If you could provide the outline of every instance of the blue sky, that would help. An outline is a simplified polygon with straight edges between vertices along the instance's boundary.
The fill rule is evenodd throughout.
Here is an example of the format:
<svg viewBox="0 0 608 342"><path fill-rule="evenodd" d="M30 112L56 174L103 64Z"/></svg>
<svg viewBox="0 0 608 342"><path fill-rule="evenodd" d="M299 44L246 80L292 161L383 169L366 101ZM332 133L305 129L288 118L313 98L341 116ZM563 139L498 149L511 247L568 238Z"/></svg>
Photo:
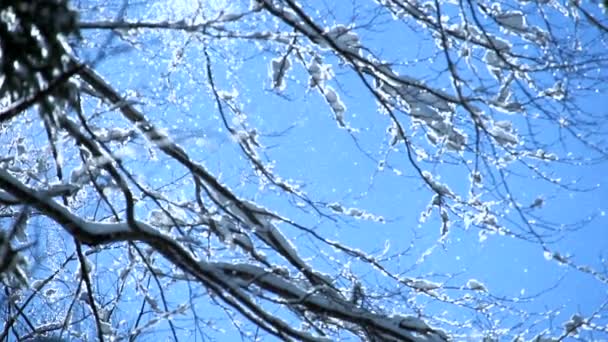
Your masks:
<svg viewBox="0 0 608 342"><path fill-rule="evenodd" d="M159 74L170 62L176 47L183 46L185 38L167 33L141 50L129 49L123 54L105 59L96 68L122 91L135 90L145 98L158 96L185 102L157 106L141 105L154 120L167 123L167 130L179 141L180 135L197 136L182 142L224 182L244 197L254 199L280 213L304 223L315 225L324 236L372 253L386 249L385 255L397 254L409 248L406 254L393 257L387 264L394 270L407 270L404 276L425 278L454 287L461 287L472 277L486 284L494 296L508 298L527 297L551 288L559 282L557 287L528 303L514 305L524 310L542 311L548 308L561 308L555 324L560 324L573 313L590 314L606 299L606 287L591 277L546 259L539 244L501 236L490 236L481 243L478 229L463 230L463 225L456 222L445 243L439 242L439 223L436 210L426 223L420 225L419 218L432 198L430 192L424 187L404 156L403 151L387 151L387 117L378 114L378 108L355 75L336 65L336 57L326 56L326 61L334 64L334 71L340 83L332 83L348 107L346 117L351 126L360 131L352 136L345 130L337 128L331 110L316 90L306 88L307 77L299 66L288 73L286 90L279 97L270 89L268 66L275 53L257 51L251 43L230 42L225 46L212 43L213 68L219 89L236 92L249 126L257 128L267 161L276 162L274 169L277 175L301 185L304 191L320 203L340 202L346 207L362 208L385 219L385 224L336 216L337 222L322 220L286 202L288 197L254 181L236 145L223 128L204 80L204 65L200 45L189 43L179 66L170 75L171 83L164 82ZM576 262L601 268L601 255L608 245L605 230L607 219L602 215L608 194L602 183L606 164L579 167L557 164L543 169L558 174L564 184L575 179L580 187L594 187L594 191L573 193L535 179L528 174L509 176L510 188L524 206L542 195L547 204L536 211L541 218L560 223L568 223L596 216L591 222L550 246L554 250L573 256ZM432 81L438 75L445 80L442 61L422 64L426 58L432 58L436 52L432 41L411 39L411 30L378 20L387 36L361 30L361 39L375 50L383 52L383 59L404 62L400 70L408 75ZM459 191L467 190L466 177L459 165L423 164L425 169L431 170ZM353 260L352 272L365 274L370 290L384 281ZM324 256L316 254L320 251L304 243L297 248L323 270ZM335 18L327 18L327 25L346 21L352 12L335 4ZM164 181L173 176L170 170L151 168L143 171ZM601 107L605 101L601 96L579 98L592 109ZM584 156L587 149L569 140L566 152ZM459 309L431 302L427 308L439 314ZM547 128L546 138L553 139L553 127L539 122L537 128L542 131ZM132 71L125 73L121 66L128 62L134 62ZM298 241L306 237L295 231L286 231ZM140 56L149 56L148 64L139 64ZM430 250L423 263L411 267ZM387 165L380 172L379 161L384 159ZM373 160L358 150L354 140ZM544 329L548 322L542 321L537 329Z"/></svg>
<svg viewBox="0 0 608 342"><path fill-rule="evenodd" d="M420 221L433 196L409 161L403 143L389 148L388 119L355 73L326 50L318 53L333 68L334 78L327 81L346 105L345 120L354 132L338 127L332 110L318 90L308 86L309 76L293 56L284 91L272 90L269 74L271 59L285 54L285 45L242 40L202 40L174 30L152 35L149 31L129 32L124 36L138 43L131 46L115 37L108 41L110 33L85 30L80 56L89 60L99 56L99 45L106 51L94 68L120 92L137 102L140 109L235 193L306 226L330 240L338 241L377 258L390 271L403 278L422 278L442 285L438 293L461 299L470 294L470 305L499 304L487 310L502 328L520 331L523 323L527 339L547 328L559 333L561 324L577 313L589 318L608 298L608 286L588 274L547 259L540 243L492 233L482 238L479 227L466 227L463 221L451 213L452 224L446 237L441 238L439 212L435 206L425 223ZM511 163L505 169L511 194L531 219L552 221L551 228L580 222L572 232L555 231L547 239L549 249L571 257L576 264L603 270L608 243L606 209L608 191L604 183L608 168L605 162L592 164L583 159L580 166L572 162L530 162L552 178L560 177L560 183L590 191L572 191L538 179L523 164ZM398 289L395 282L361 261L345 256L311 238L308 234L282 223L281 227L302 255L320 271L336 276L336 282L344 285L349 274L357 275L370 296L401 292L373 303L389 313L415 314L415 308L424 308L424 314L460 338L480 339L476 333L491 326L488 318L456 305L442 303L404 287ZM356 29L361 41L385 61L394 63L395 72L420 79L451 94L452 90L445 64L429 34L415 32L415 27L392 22L389 15L375 15L371 1L354 10L348 2L329 5L332 10L318 14L325 26L348 22L355 10L358 24L373 23ZM206 44L217 89L235 95L222 103L225 111L236 108L244 115L229 114L229 125L256 130L261 147L259 156L282 180L298 185L324 215L294 196L286 194L257 176L222 123L207 77L203 48ZM149 146L141 139L123 151L125 164L142 180L155 187L175 181L164 189L171 199L182 202L191 196L192 186L177 163L159 155L148 155ZM426 142L423 130L410 127L407 115L398 112L414 142L444 161L417 160L417 165L463 197L470 187L468 169L475 157L471 150L461 154L439 151ZM559 141L555 124L536 117L532 108L526 117L493 111L496 120L511 120L528 144L527 127L559 157L597 158L587 147L567 136ZM188 1L157 2L127 9L125 17L172 21L195 10ZM521 223L515 209L498 196L495 207L504 226L518 234ZM111 252L98 256L97 267L115 276L127 260L124 252ZM583 92L574 99L583 108L604 119L605 97ZM140 308L135 296L145 290L130 290L116 318L130 320ZM200 288L192 290L201 296L195 306L201 313L216 317L224 315ZM497 92L478 54L472 64L483 74L482 91ZM239 6L216 0L206 13L213 18L222 7L225 13L238 12ZM188 286L183 283L167 294L171 303L188 300ZM239 339L228 320L221 320L206 334L222 337L214 328L227 331L230 339ZM96 122L107 128L127 126L118 116L111 113ZM115 17L116 8L82 15L84 21ZM484 283L489 294L463 289L471 278ZM144 220L155 206L144 200L138 207L138 213ZM240 258L239 252L228 249L218 250L217 259ZM102 292L112 293L113 278L101 278L98 286ZM344 212L369 214L369 219L354 218L331 209L339 203ZM185 329L179 333L188 336L190 320L177 318L175 323ZM540 83L552 84L560 75L541 74ZM84 104L87 111L101 110L105 107L93 101ZM167 324L159 324L154 333L169 334ZM545 107L560 116L560 102ZM285 25L267 22L268 30L285 29ZM484 201L496 194L489 181ZM529 208L538 197L545 201L541 208ZM254 19L241 25L261 29ZM96 208L84 205L82 211L90 215ZM605 145L599 133L590 139ZM607 325L606 319L594 318L593 323ZM65 162L68 169L75 167L76 159ZM452 321L467 322L462 327L451 326ZM605 123L597 122L600 133ZM457 120L465 120L461 110ZM605 70L594 71L605 77ZM159 294L153 285L150 293ZM605 85L595 85L605 92Z"/></svg>

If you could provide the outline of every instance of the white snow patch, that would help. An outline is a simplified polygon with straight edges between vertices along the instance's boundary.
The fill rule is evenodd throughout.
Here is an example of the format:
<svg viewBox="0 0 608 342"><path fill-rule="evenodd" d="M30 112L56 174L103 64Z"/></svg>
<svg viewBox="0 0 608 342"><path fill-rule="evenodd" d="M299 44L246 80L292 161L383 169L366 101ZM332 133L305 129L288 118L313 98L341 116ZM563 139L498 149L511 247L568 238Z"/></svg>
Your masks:
<svg viewBox="0 0 608 342"><path fill-rule="evenodd" d="M445 196L453 198L456 197L454 193L450 190L448 186L435 180L433 176L430 172L426 171L422 171L422 175L434 192L435 191L438 195L443 196Z"/></svg>
<svg viewBox="0 0 608 342"><path fill-rule="evenodd" d="M485 285L479 281L475 279L469 279L466 284L467 288L471 289L471 290L487 292L487 289Z"/></svg>
<svg viewBox="0 0 608 342"><path fill-rule="evenodd" d="M286 72L290 69L291 65L291 61L289 57L285 56L286 57L282 57L276 58L271 60L270 66L269 75L272 81L272 87L277 90L281 91L285 89L286 85L285 78Z"/></svg>
<svg viewBox="0 0 608 342"><path fill-rule="evenodd" d="M506 28L516 31L522 31L526 30L526 23L524 15L521 11L511 11L507 12L499 13L496 17L497 22Z"/></svg>
<svg viewBox="0 0 608 342"><path fill-rule="evenodd" d="M433 290L441 288L441 284L433 282L423 279L409 279L409 281L407 281L408 286L409 286L415 289L425 291Z"/></svg>

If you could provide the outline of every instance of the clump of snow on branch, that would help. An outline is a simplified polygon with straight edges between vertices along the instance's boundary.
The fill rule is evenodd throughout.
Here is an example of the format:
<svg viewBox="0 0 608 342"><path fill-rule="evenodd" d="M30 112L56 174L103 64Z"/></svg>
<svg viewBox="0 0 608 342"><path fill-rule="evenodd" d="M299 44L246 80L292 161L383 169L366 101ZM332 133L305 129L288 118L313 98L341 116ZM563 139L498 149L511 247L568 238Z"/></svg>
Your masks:
<svg viewBox="0 0 608 342"><path fill-rule="evenodd" d="M407 76L399 76L387 66L381 66L377 74L376 85L379 91L386 97L404 105L408 108L413 121L417 123L423 124L430 130L427 130L427 138L431 144L436 145L443 143L450 151L461 151L467 143L467 135L453 126L448 117L454 110L454 106L451 102L456 100L450 95L442 91L432 90L419 81Z"/></svg>
<svg viewBox="0 0 608 342"><path fill-rule="evenodd" d="M527 151L523 154L529 157L547 161L557 161L559 158L556 154L547 152L541 149L536 149L538 150L531 152Z"/></svg>
<svg viewBox="0 0 608 342"><path fill-rule="evenodd" d="M564 323L564 330L565 330L564 334L568 336L576 336L578 333L578 329L582 327L586 324L585 319L581 316L577 314L573 314L570 319Z"/></svg>
<svg viewBox="0 0 608 342"><path fill-rule="evenodd" d="M334 202L327 205L328 208L337 213L353 217L357 219L370 220L378 222L384 222L384 218L382 216L378 216L367 212L361 209L355 208L346 208L338 203Z"/></svg>
<svg viewBox="0 0 608 342"><path fill-rule="evenodd" d="M335 90L330 86L326 86L324 89L324 94L325 98L335 115L336 122L338 123L339 127L344 128L347 126L344 120L344 112L346 111L346 107Z"/></svg>
<svg viewBox="0 0 608 342"><path fill-rule="evenodd" d="M339 95L333 87L326 85L326 81L330 80L333 76L330 66L324 64L320 56L314 56L307 68L310 77L309 82L309 87L316 88L323 97L330 107L337 123L340 128L344 128L350 131L356 131L355 129L351 128L345 120L344 115L347 108L343 101L341 100Z"/></svg>
<svg viewBox="0 0 608 342"><path fill-rule="evenodd" d="M277 90L281 91L285 89L286 85L285 78L287 72L291 66L291 61L289 56L285 56L277 58L271 60L270 66L269 75L272 81L272 87Z"/></svg>
<svg viewBox="0 0 608 342"><path fill-rule="evenodd" d="M226 101L228 101L236 99L239 95L239 93L237 89L233 88L233 89L229 91L223 90L218 90L217 93L220 98Z"/></svg>
<svg viewBox="0 0 608 342"><path fill-rule="evenodd" d="M527 27L525 18L523 12L519 11L510 11L506 12L498 13L495 17L498 23L502 25L502 26L511 30L518 31L524 31Z"/></svg>
<svg viewBox="0 0 608 342"><path fill-rule="evenodd" d="M550 97L558 101L560 101L564 99L566 95L565 86L563 81L559 80L553 85L553 86L541 92L541 95Z"/></svg>
<svg viewBox="0 0 608 342"><path fill-rule="evenodd" d="M122 143L127 142L132 139L136 136L136 130L133 128L128 128L112 127L107 129L103 128L95 132L95 133L99 142L120 142Z"/></svg>
<svg viewBox="0 0 608 342"><path fill-rule="evenodd" d="M479 281L475 279L469 279L466 284L466 287L469 289L476 291L487 292L487 289L485 285Z"/></svg>
<svg viewBox="0 0 608 342"><path fill-rule="evenodd" d="M359 54L361 44L360 43L359 36L349 28L343 25L337 25L331 28L330 28L326 35L329 37L338 48L340 50L346 51L353 54ZM329 44L321 44L321 46L327 47Z"/></svg>
<svg viewBox="0 0 608 342"><path fill-rule="evenodd" d="M495 140L501 145L506 147L511 146L515 146L519 144L519 139L514 130L510 121L497 121L492 124L494 125L487 130Z"/></svg>
<svg viewBox="0 0 608 342"><path fill-rule="evenodd" d="M406 282L408 286L409 286L414 289L422 291L429 291L441 288L441 284L423 279L408 279Z"/></svg>
<svg viewBox="0 0 608 342"><path fill-rule="evenodd" d="M321 57L317 55L313 57L307 69L310 76L309 85L312 88L319 86L323 87L325 84L325 82L333 78L333 73L330 65L324 63Z"/></svg>
<svg viewBox="0 0 608 342"><path fill-rule="evenodd" d="M457 197L455 195L446 184L444 184L436 180L431 173L427 171L423 171L422 174L423 177L432 190L435 192L440 196L444 196L452 198L453 198Z"/></svg>

